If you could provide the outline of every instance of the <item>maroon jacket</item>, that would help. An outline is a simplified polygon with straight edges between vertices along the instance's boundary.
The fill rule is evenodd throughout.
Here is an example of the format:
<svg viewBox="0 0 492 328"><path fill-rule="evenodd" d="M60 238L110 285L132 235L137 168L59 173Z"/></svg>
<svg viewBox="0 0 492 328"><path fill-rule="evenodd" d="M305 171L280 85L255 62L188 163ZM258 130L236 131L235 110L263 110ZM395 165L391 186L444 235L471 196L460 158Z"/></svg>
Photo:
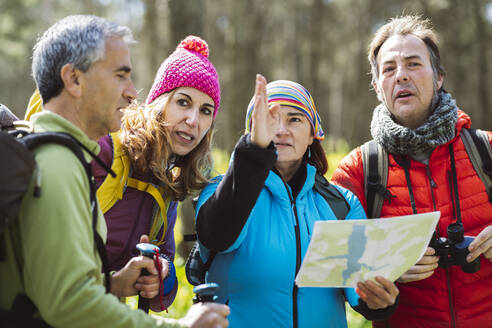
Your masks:
<svg viewBox="0 0 492 328"><path fill-rule="evenodd" d="M154 200L152 196L147 193L131 188L127 188L123 194L123 198L104 214L108 230L106 247L111 270L120 270L132 257L139 256L139 253L135 246L139 241L142 234L149 234L153 216L154 206ZM174 227L177 215L177 202L172 202L167 214L168 224L166 235L164 240L164 244L160 245L160 252L173 261L175 254ZM101 138L98 142L101 147L101 151L99 157L106 165L111 166L113 158L113 148L111 139L108 135ZM96 181L96 187L100 186L108 173L93 160L92 165L93 174ZM173 301L176 295L178 283L176 282L173 289L169 294L164 296L164 306L167 308ZM132 177L144 181L152 182L158 185L158 180L150 172L146 175L141 175L133 173ZM162 230L158 236L162 235Z"/></svg>

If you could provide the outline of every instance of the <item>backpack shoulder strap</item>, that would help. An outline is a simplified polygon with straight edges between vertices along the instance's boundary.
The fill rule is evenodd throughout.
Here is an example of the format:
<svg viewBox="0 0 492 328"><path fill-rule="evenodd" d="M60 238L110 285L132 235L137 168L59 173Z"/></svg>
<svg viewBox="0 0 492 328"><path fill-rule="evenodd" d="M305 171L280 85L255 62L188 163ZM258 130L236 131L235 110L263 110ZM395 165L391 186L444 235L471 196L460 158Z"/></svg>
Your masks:
<svg viewBox="0 0 492 328"><path fill-rule="evenodd" d="M350 210L350 206L345 198L336 187L329 183L325 177L318 173L316 173L315 177L315 181L314 188L317 192L323 196L334 213L338 220L344 220Z"/></svg>
<svg viewBox="0 0 492 328"><path fill-rule="evenodd" d="M122 199L123 193L126 187L130 169L130 163L128 158L124 153L122 149L119 134L119 132L109 134L113 147L113 160L111 168L115 173L115 177L108 174L97 190L97 197L101 208L104 214L119 200Z"/></svg>
<svg viewBox="0 0 492 328"><path fill-rule="evenodd" d="M58 132L42 132L40 133L31 133L26 135L20 139L22 143L24 143L29 150L34 150L35 148L44 144L53 143L61 145L66 147L70 149L79 160L85 165L86 161L81 148L76 140L72 137L66 133Z"/></svg>
<svg viewBox="0 0 492 328"><path fill-rule="evenodd" d="M156 186L151 183L139 180L135 178L131 177L131 166L129 158L125 153L121 145L120 132L110 133L110 138L112 142L113 156L113 160L111 168L115 173L114 177L108 174L97 190L97 197L104 215L108 211L115 205L117 201L121 200L127 187L133 188L151 195L158 205L160 212L155 214L152 223L149 235L151 241L158 246L164 243L164 239L167 231L168 222L167 217L167 213L172 203L171 197L163 197L164 192L164 188ZM162 228L163 230L160 240L157 240L157 236Z"/></svg>
<svg viewBox="0 0 492 328"><path fill-rule="evenodd" d="M109 264L104 241L96 229L98 217L98 210L95 186L91 166L85 159L82 149L83 149L95 159L97 156L92 153L89 149L69 134L60 132L44 132L40 133L34 133L24 136L21 140L27 147L28 149L33 150L34 148L47 143L54 143L62 145L70 149L79 160L83 166L88 178L90 189L90 199L92 210L92 226L94 241L98 252L102 262L103 271L105 276L105 282L106 292L110 293L110 275Z"/></svg>
<svg viewBox="0 0 492 328"><path fill-rule="evenodd" d="M371 140L361 146L364 176L364 184L368 218L376 218L380 216L382 206L385 198L392 195L386 190L388 171L388 156L385 150L375 140Z"/></svg>
<svg viewBox="0 0 492 328"><path fill-rule="evenodd" d="M127 187L133 188L143 192L147 193L153 197L158 206L160 211L154 215L154 216L149 234L149 237L152 243L158 246L164 243L165 236L167 231L168 223L167 215L170 208L173 203L171 197L163 197L164 192L164 188L160 187L156 187L154 184L136 179L131 177L127 177ZM160 240L156 238L162 228L163 230Z"/></svg>
<svg viewBox="0 0 492 328"><path fill-rule="evenodd" d="M461 138L464 144L470 160L477 174L484 184L491 203L492 203L492 148L486 132L478 129L467 129L465 128L461 130Z"/></svg>

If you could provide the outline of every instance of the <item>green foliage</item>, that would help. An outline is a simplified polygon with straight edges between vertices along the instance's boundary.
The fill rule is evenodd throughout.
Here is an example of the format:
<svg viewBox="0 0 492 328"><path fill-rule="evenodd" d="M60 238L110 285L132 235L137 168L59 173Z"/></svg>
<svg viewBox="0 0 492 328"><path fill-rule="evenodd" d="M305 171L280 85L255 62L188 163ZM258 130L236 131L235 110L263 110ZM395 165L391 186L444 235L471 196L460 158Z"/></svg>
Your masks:
<svg viewBox="0 0 492 328"><path fill-rule="evenodd" d="M368 328L372 327L372 325L370 321L368 321L362 316L355 311L346 303L347 317L348 328Z"/></svg>
<svg viewBox="0 0 492 328"><path fill-rule="evenodd" d="M217 148L213 148L212 152L214 168L212 174L212 176L220 175L225 173L228 167L229 163L230 155L227 151Z"/></svg>
<svg viewBox="0 0 492 328"><path fill-rule="evenodd" d="M193 292L193 286L189 284L186 278L184 265L186 260L178 256L175 260L176 272L178 280L179 286L178 293L176 298L172 305L169 307L168 312L154 313L153 314L174 318L180 318L184 316L192 304Z"/></svg>

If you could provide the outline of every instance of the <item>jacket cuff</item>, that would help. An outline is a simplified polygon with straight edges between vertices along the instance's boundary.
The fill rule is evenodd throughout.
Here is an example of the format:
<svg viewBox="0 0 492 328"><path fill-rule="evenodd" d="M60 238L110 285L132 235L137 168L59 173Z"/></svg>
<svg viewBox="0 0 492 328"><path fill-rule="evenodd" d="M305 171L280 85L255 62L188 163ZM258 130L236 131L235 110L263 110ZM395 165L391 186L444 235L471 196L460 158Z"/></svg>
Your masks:
<svg viewBox="0 0 492 328"><path fill-rule="evenodd" d="M175 267L173 263L169 258L169 257L164 254L160 254L160 257L164 259L168 262L168 273L166 277L164 277L162 284L162 289L161 291L162 295L167 295L171 292L176 281L176 271Z"/></svg>
<svg viewBox="0 0 492 328"><path fill-rule="evenodd" d="M379 309L375 310L369 308L366 302L359 298L359 304L353 308L356 311L362 315L368 320L374 321L375 320L383 320L389 318L396 310L398 306L399 300L399 294L396 299L394 304L383 309Z"/></svg>
<svg viewBox="0 0 492 328"><path fill-rule="evenodd" d="M234 152L238 154L238 156L246 156L249 161L262 167L268 167L268 171L275 165L277 158L277 152L275 147L273 141L269 144L267 148L260 147L251 141L251 137L250 133L245 135L241 136L235 147Z"/></svg>

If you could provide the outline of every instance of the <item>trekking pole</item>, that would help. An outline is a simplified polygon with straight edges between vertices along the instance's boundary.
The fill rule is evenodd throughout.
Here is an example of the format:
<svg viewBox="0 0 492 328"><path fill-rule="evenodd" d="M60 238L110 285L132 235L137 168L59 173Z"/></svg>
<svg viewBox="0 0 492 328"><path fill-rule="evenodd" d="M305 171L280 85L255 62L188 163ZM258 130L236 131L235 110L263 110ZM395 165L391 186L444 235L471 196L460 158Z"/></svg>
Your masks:
<svg viewBox="0 0 492 328"><path fill-rule="evenodd" d="M217 283L204 283L206 284L201 284L193 288L193 293L194 291L195 295L193 298L193 303L195 304L201 302L215 302L217 298L215 294L216 290L220 287Z"/></svg>
<svg viewBox="0 0 492 328"><path fill-rule="evenodd" d="M136 245L136 248L140 251L140 255L153 259L155 254L159 254L159 248L156 246L152 244L148 243L140 243ZM139 295L138 302L138 309L141 309L147 313L149 312L149 303L150 299ZM151 274L145 269L141 270L141 275L145 276Z"/></svg>

